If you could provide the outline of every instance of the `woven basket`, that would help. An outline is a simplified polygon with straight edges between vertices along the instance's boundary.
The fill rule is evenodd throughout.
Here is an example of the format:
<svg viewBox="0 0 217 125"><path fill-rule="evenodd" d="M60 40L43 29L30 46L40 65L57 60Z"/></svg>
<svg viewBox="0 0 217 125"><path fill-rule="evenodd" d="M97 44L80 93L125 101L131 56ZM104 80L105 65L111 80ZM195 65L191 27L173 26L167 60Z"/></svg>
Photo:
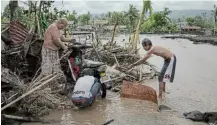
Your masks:
<svg viewBox="0 0 217 125"><path fill-rule="evenodd" d="M123 84L121 90L121 97L128 98L138 99L142 100L146 100L151 101L157 103L157 96L156 91L152 88L151 87L136 83L134 83L127 81L123 81Z"/></svg>

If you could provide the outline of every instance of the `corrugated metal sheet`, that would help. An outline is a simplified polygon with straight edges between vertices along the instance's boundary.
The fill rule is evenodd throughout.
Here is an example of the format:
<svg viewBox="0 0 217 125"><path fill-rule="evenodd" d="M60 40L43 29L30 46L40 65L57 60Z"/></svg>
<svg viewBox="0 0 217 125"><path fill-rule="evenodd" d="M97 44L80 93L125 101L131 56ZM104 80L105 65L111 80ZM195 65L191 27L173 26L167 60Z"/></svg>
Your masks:
<svg viewBox="0 0 217 125"><path fill-rule="evenodd" d="M18 21L12 21L10 24L9 30L10 38L13 43L11 44L16 44L23 43L26 38L26 37L28 33L28 31L23 24Z"/></svg>

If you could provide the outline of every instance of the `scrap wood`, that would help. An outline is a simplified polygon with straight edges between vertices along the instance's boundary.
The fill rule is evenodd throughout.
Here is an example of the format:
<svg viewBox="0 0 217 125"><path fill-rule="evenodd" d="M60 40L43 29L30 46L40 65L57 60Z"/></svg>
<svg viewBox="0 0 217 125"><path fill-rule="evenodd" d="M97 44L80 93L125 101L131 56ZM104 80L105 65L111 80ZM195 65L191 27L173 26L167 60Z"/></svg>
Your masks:
<svg viewBox="0 0 217 125"><path fill-rule="evenodd" d="M97 51L96 50L95 46L93 44L93 49L95 52L97 56L97 58L100 59L98 60L102 62L102 60L99 55Z"/></svg>
<svg viewBox="0 0 217 125"><path fill-rule="evenodd" d="M5 100L5 102L2 102L1 105L5 103L11 102L9 101L14 98L14 97L18 95L18 93L16 93L14 94Z"/></svg>
<svg viewBox="0 0 217 125"><path fill-rule="evenodd" d="M45 81L38 86L34 88L28 92L24 94L10 103L1 108L1 112L2 111L7 108L14 104L15 103L19 101L29 95L43 86L47 84L51 81L56 77L59 75L52 75L54 76L49 79Z"/></svg>
<svg viewBox="0 0 217 125"><path fill-rule="evenodd" d="M18 76L9 69L7 68L2 67L1 70L1 74L2 72L1 76L2 80L1 78L2 84L5 83L3 84L7 83L8 85L7 86L13 85L11 86L16 87L17 87L22 90L25 88L25 84L20 80Z"/></svg>
<svg viewBox="0 0 217 125"><path fill-rule="evenodd" d="M104 81L101 83L105 83L113 81L120 79L122 79L126 76L120 76L122 77L117 77L113 79Z"/></svg>
<svg viewBox="0 0 217 125"><path fill-rule="evenodd" d="M40 75L35 81L34 81L30 83L29 84L28 89L27 87L27 91L31 90L31 89L40 84L40 81L41 83L44 79L45 80L53 75L54 74L51 74L46 76L42 78L41 77ZM36 80L40 79L39 80L39 81Z"/></svg>
<svg viewBox="0 0 217 125"><path fill-rule="evenodd" d="M20 121L31 122L40 122L43 121L38 118L28 117L16 116L12 115L2 114L3 117L7 119L11 119Z"/></svg>
<svg viewBox="0 0 217 125"><path fill-rule="evenodd" d="M117 64L117 66L120 66L118 61L114 53L113 55Z"/></svg>
<svg viewBox="0 0 217 125"><path fill-rule="evenodd" d="M9 25L8 27L1 31L1 34L8 30L9 29Z"/></svg>
<svg viewBox="0 0 217 125"><path fill-rule="evenodd" d="M111 120L110 120L104 123L103 125L107 125L113 122L115 120L113 119Z"/></svg>

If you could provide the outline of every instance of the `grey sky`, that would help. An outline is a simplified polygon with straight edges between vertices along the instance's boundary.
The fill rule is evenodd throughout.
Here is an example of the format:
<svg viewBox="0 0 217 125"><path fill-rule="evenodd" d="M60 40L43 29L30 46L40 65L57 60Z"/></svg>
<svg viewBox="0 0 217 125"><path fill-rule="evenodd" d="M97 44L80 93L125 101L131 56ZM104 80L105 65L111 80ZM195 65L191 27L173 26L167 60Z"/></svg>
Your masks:
<svg viewBox="0 0 217 125"><path fill-rule="evenodd" d="M66 9L70 11L71 13L74 9L77 13L86 13L89 11L92 13L101 13L109 11L124 11L128 10L129 6L129 4L131 4L135 5L140 11L142 7L142 0L74 0L70 1L64 0L62 4L62 0L56 0L54 4L53 3L53 7L56 7L61 10L62 9ZM194 0L195 1L184 0L178 1L180 0L156 0L152 0L152 6L154 11L158 11L164 9L162 8L167 7L171 10L175 10L192 9L200 9L209 10L213 9L213 5L216 4L217 6L217 0L202 0L198 1ZM8 4L8 1L3 1L5 0L1 1L1 11L3 11L5 6ZM21 6L25 6L23 3L19 2L20 7ZM25 1L27 0L22 0Z"/></svg>

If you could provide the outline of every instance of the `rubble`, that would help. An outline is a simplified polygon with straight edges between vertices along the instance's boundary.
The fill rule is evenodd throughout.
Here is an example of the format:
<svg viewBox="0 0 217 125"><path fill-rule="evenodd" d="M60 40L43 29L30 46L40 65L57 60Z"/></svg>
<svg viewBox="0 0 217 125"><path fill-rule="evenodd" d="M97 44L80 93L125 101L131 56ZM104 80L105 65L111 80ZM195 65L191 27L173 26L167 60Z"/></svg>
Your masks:
<svg viewBox="0 0 217 125"><path fill-rule="evenodd" d="M97 54L103 62L107 65L107 69L106 74L110 77L105 80L101 82L105 83L109 83L112 84L112 90L116 91L116 92L121 89L116 88L116 86L120 86L123 82L123 80L125 80L133 82L140 81L140 82L146 79L151 79L158 75L158 71L156 69L153 65L147 63L139 65L135 67L130 71L129 72L126 68L131 64L140 59L139 55L132 53L129 52L129 50L116 44L110 45L108 43L97 48ZM84 57L89 59L92 60L99 61L97 56L96 55L96 51L92 50L85 54Z"/></svg>
<svg viewBox="0 0 217 125"><path fill-rule="evenodd" d="M60 76L53 74L51 76L43 77L39 78L38 73L38 69L40 72L41 58L41 48L44 40L39 39L35 33L34 35L33 29L27 30L22 24L16 21L10 23L8 28L7 28L2 32L1 36L5 36L2 39L2 43L4 43L4 47L1 52L2 56L1 61L2 61L1 70L1 94L2 92L1 99L1 107L2 105L1 111L4 116L16 115L17 114L23 114L20 116L37 117L42 116L49 113L50 110L59 107L60 103L64 101L62 95L61 97L58 93L54 93L46 86L50 86L47 84L55 84L55 79ZM10 117L13 118L19 118L17 117Z"/></svg>
<svg viewBox="0 0 217 125"><path fill-rule="evenodd" d="M1 90L2 94L2 110L1 108L2 113L8 113L11 115L5 114L5 116L9 116L14 114L14 112L8 112L7 109L13 107L16 109L16 113L30 116L35 117L42 116L49 113L49 111L58 107L64 108L63 104L67 105L64 107L70 107L71 103L67 101L64 97L58 94L57 90L63 88L63 87L56 85L57 89L51 90L53 89L48 85L52 82L53 86L55 83L55 79L61 76L54 74L44 77L39 76L41 61L41 56L40 54L43 40L37 38L37 35L32 32L32 29L28 30L24 28L22 24L16 22L10 24L9 31L5 30L2 34L4 36L10 36L2 39L5 44L5 48L2 51L2 72L1 76L2 80L1 82L2 86ZM92 49L88 49L83 56L86 60L87 59L95 61L100 61L106 64L107 68L106 72L107 76L101 81L107 85L111 84L110 90L116 92L121 91L121 86L124 80L134 82L138 82L142 81L146 79L151 79L158 74L153 66L147 63L135 67L130 71L128 71L127 67L131 64L136 61L140 58L137 54L131 53L125 48L114 43L112 44L109 42L104 45L100 45L96 46ZM10 29L15 25L19 25L18 30ZM18 36L12 33L19 31ZM65 54L60 59L64 59ZM19 40L15 42L18 37ZM14 117L19 119L21 117ZM61 103L65 101L65 104Z"/></svg>

